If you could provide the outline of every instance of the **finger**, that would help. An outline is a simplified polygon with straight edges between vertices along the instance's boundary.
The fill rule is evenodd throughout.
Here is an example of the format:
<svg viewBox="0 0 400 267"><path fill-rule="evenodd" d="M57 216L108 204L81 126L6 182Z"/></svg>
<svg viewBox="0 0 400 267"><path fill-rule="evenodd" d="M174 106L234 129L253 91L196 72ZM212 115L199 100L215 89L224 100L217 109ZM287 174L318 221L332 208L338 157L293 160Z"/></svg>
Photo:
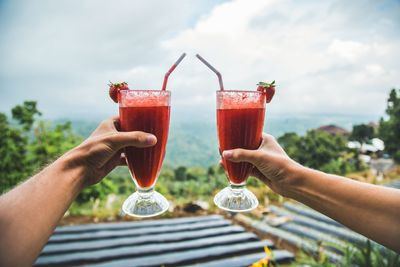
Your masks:
<svg viewBox="0 0 400 267"><path fill-rule="evenodd" d="M109 145L112 149L116 151L128 146L141 147L141 148L154 146L157 142L157 138L154 135L147 133L139 131L135 131L133 132L116 132L112 134L105 137L105 143Z"/></svg>
<svg viewBox="0 0 400 267"><path fill-rule="evenodd" d="M248 162L254 164L252 165L256 165L259 161L261 157L260 152L257 150L236 149L235 149L231 150L227 150L225 152L224 150L222 155L225 160L228 160L234 162Z"/></svg>
<svg viewBox="0 0 400 267"><path fill-rule="evenodd" d="M223 160L220 160L219 163L220 166L225 169L225 166Z"/></svg>
<svg viewBox="0 0 400 267"><path fill-rule="evenodd" d="M260 147L264 147L269 149L270 151L274 151L280 153L282 153L286 155L286 153L274 136L273 136L269 134L263 133L263 140L260 146Z"/></svg>
<svg viewBox="0 0 400 267"><path fill-rule="evenodd" d="M116 124L117 121L119 126L119 117L117 116L113 116L102 121L96 129L92 132L91 136L96 136L101 134L105 132L113 132L117 131Z"/></svg>
<svg viewBox="0 0 400 267"><path fill-rule="evenodd" d="M119 117L115 117L117 118L114 118L114 126L117 131L121 131L121 127Z"/></svg>

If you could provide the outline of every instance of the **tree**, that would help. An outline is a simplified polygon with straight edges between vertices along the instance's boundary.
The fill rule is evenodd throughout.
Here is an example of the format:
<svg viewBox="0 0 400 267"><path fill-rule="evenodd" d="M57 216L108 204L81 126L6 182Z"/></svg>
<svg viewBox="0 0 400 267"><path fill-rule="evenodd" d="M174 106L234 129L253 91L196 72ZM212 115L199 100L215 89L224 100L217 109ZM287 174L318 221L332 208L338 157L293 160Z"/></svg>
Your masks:
<svg viewBox="0 0 400 267"><path fill-rule="evenodd" d="M183 166L181 166L179 167L174 170L175 178L178 181L182 181L186 180L187 176L187 168Z"/></svg>
<svg viewBox="0 0 400 267"><path fill-rule="evenodd" d="M331 136L330 134L320 131L314 130L310 130L298 143L298 148L297 158L300 163L312 168L320 168L326 164L330 162L339 158L342 152L346 151L345 141L343 137L339 136Z"/></svg>
<svg viewBox="0 0 400 267"><path fill-rule="evenodd" d="M364 124L360 124L358 125L354 125L351 133L349 139L352 140L361 142L366 142L373 138L374 136L375 131L374 128L368 125Z"/></svg>
<svg viewBox="0 0 400 267"><path fill-rule="evenodd" d="M40 116L41 112L36 107L37 103L34 101L24 101L23 105L19 105L15 106L12 110L12 115L13 119L14 119L19 122L19 123L23 128L23 130L28 131L30 130L35 120L36 115Z"/></svg>
<svg viewBox="0 0 400 267"><path fill-rule="evenodd" d="M278 138L278 141L283 148L284 148L286 152L290 157L294 158L296 157L298 153L298 149L297 145L300 141L301 139L301 137L295 133L291 132L290 133L286 133L282 136Z"/></svg>
<svg viewBox="0 0 400 267"><path fill-rule="evenodd" d="M278 138L278 142L282 145L288 155L295 160L304 165L313 168L332 173L343 174L356 169L357 160L354 160L354 158L348 159L344 157L346 151L345 138L341 136L331 136L330 134L320 131L312 130L307 132L305 136L300 136L295 133L287 133Z"/></svg>
<svg viewBox="0 0 400 267"><path fill-rule="evenodd" d="M61 123L54 126L49 122L39 121L34 128L34 136L33 140L29 143L28 163L36 169L41 167L46 164L47 164L67 151L79 144L82 140L82 138L74 133L70 122Z"/></svg>
<svg viewBox="0 0 400 267"><path fill-rule="evenodd" d="M29 174L30 170L29 166L26 163L26 159L28 138L24 135L22 131L16 128L12 127L8 120L6 115L0 112L0 194L11 188L20 182L25 176Z"/></svg>
<svg viewBox="0 0 400 267"><path fill-rule="evenodd" d="M393 88L390 92L389 97L387 103L386 113L388 117L385 119L381 118L379 125L379 135L385 143L385 150L393 157L396 162L400 163L400 91Z"/></svg>
<svg viewBox="0 0 400 267"><path fill-rule="evenodd" d="M47 122L36 120L42 114L37 108L36 102L32 101L25 101L22 105L18 105L12 109L12 116L16 123L10 123L5 114L0 113L0 193L1 193L13 187L34 173L37 169L42 167L50 161L76 145L81 141L81 137L73 133L71 125L69 122L62 124L53 125Z"/></svg>

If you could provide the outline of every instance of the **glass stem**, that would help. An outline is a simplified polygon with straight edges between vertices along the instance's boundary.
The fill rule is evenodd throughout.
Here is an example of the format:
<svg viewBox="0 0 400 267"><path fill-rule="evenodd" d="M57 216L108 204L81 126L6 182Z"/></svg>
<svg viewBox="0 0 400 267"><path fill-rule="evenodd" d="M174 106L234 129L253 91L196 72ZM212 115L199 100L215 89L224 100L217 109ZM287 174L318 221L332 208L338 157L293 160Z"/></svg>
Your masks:
<svg viewBox="0 0 400 267"><path fill-rule="evenodd" d="M154 187L146 188L141 188L139 186L137 190L139 198L142 199L147 199L151 198L152 194L153 196L154 191Z"/></svg>
<svg viewBox="0 0 400 267"><path fill-rule="evenodd" d="M243 191L245 187L245 183L241 184L230 184L230 188L232 192L235 196L238 196L243 194Z"/></svg>

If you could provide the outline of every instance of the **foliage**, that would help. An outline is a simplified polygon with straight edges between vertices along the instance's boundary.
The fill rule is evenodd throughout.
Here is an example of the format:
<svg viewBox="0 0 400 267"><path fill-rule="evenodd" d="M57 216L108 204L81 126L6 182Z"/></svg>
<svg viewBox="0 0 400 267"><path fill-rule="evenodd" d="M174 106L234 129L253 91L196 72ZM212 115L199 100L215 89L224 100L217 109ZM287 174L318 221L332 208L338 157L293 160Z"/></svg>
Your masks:
<svg viewBox="0 0 400 267"><path fill-rule="evenodd" d="M81 138L73 133L72 128L70 123L58 124L54 126L43 121L38 121L37 118L42 113L37 109L36 102L32 101L25 101L22 105L18 105L12 109L12 116L15 123L9 122L5 114L0 113L0 153L1 157L0 166L0 193L5 192L31 175L40 168L56 157L68 150L80 142Z"/></svg>
<svg viewBox="0 0 400 267"><path fill-rule="evenodd" d="M375 129L372 127L366 124L357 124L359 125L354 125L351 133L349 137L349 139L354 141L358 141L362 143L368 142L370 139L374 138L375 134Z"/></svg>
<svg viewBox="0 0 400 267"><path fill-rule="evenodd" d="M8 120L6 115L0 112L0 158L1 156L0 165L0 193L1 193L11 188L18 183L25 177L30 173L30 169L26 162L27 149L26 148L28 141L26 137L23 132L19 129L12 126Z"/></svg>
<svg viewBox="0 0 400 267"><path fill-rule="evenodd" d="M326 172L340 174L344 175L349 172L359 170L362 168L358 159L358 155L351 153L346 153L346 139L341 136L333 136L325 132L314 130L312 130L307 132L304 136L300 136L295 133L287 133L277 139L290 157L302 164L312 168L319 169Z"/></svg>
<svg viewBox="0 0 400 267"><path fill-rule="evenodd" d="M298 153L298 149L297 145L300 144L302 137L297 134L293 132L288 132L290 133L286 133L277 139L280 144L285 150L287 154L291 157L295 157Z"/></svg>
<svg viewBox="0 0 400 267"><path fill-rule="evenodd" d="M12 110L12 115L13 119L14 119L19 122L19 123L23 128L23 130L28 131L30 130L35 120L36 115L40 116L41 112L37 109L36 104L38 104L34 101L26 101L22 104L24 105L19 105L15 106Z"/></svg>
<svg viewBox="0 0 400 267"><path fill-rule="evenodd" d="M75 135L69 122L66 122L62 124L58 124L53 127L51 123L43 121L38 121L34 129L34 137L29 144L28 163L36 169L41 167L53 160L80 143L82 139L79 136Z"/></svg>
<svg viewBox="0 0 400 267"><path fill-rule="evenodd" d="M217 166L211 166L207 170L201 167L190 167L192 168L180 167L173 169L168 166L164 166L159 179L156 185L156 190L157 190L166 195L174 198L179 201L179 199L184 200L207 198L214 193L217 189L221 189L227 185L227 180L223 171L221 172L221 167Z"/></svg>
<svg viewBox="0 0 400 267"><path fill-rule="evenodd" d="M339 262L331 262L324 251L321 247L317 256L311 256L304 252L300 252L292 266L301 266L324 267L331 267L335 266L344 267L351 267L355 266L366 267L393 267L400 266L400 255L392 251L379 246L373 245L370 240L367 240L365 244L351 244L349 243L344 247L332 244L328 244L333 247L343 256Z"/></svg>
<svg viewBox="0 0 400 267"><path fill-rule="evenodd" d="M79 203L83 203L96 199L103 199L108 195L112 193L117 192L117 186L109 179L103 179L102 181L92 186L86 187L77 197L75 201Z"/></svg>
<svg viewBox="0 0 400 267"><path fill-rule="evenodd" d="M170 128L171 133L168 140L166 156L165 162L173 167L184 166L201 166L205 167L217 163L219 158L218 150L217 137L214 123L210 121L200 121L199 119L198 123L184 122L179 122L172 121Z"/></svg>
<svg viewBox="0 0 400 267"><path fill-rule="evenodd" d="M386 113L388 117L387 119L381 118L379 126L379 135L385 143L385 150L394 158L396 162L400 163L400 91L393 88L390 93L388 98L387 103Z"/></svg>

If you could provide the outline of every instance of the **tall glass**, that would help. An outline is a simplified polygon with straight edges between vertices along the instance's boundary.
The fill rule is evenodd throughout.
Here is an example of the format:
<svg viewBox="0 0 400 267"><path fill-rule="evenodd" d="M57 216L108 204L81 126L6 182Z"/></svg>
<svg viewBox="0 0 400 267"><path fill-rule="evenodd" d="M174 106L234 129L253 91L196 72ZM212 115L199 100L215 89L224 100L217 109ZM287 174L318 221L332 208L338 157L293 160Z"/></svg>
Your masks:
<svg viewBox="0 0 400 267"><path fill-rule="evenodd" d="M217 91L217 122L219 145L220 154L226 150L239 148L255 150L260 146L262 139L262 134L264 123L266 98L265 93L257 91L228 91ZM230 184L230 185L222 190L215 196L214 201L217 206L222 209L235 212L242 212L251 210L258 206L258 201L254 194L245 188L246 181L253 167L250 163L243 162L239 163L235 163L222 158L223 165Z"/></svg>
<svg viewBox="0 0 400 267"><path fill-rule="evenodd" d="M160 171L164 158L169 129L170 115L170 91L157 90L122 90L120 93L119 106L120 122L122 131L141 131L153 134L157 137L157 142L155 146L146 148L129 147L125 148L125 154L130 172L137 189L124 203L122 208L125 213L132 216L141 217L147 217L159 215L167 210L169 206L168 201L159 193L153 190Z"/></svg>

